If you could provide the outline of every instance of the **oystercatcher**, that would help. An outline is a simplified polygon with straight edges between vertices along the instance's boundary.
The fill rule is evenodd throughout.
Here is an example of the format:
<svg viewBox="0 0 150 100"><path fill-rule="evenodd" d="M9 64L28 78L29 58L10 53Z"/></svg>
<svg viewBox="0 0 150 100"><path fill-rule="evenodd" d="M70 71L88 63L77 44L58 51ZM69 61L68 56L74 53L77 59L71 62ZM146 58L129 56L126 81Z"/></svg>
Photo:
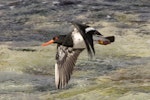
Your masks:
<svg viewBox="0 0 150 100"><path fill-rule="evenodd" d="M57 89L63 88L67 86L69 79L70 81L71 75L72 73L77 59L80 53L85 49L87 49L87 51L90 57L93 57L95 53L94 45L94 41L95 42L99 44L106 45L112 43L110 42L114 42L115 38L114 36L104 37L103 37L101 33L96 30L96 29L85 24L75 23L77 22L72 22L72 23L74 26L74 28L72 32L66 35L62 35L56 36L51 40L47 42L42 44L42 46L46 46L50 44L56 43L57 45L56 61L55 66L55 84Z"/></svg>

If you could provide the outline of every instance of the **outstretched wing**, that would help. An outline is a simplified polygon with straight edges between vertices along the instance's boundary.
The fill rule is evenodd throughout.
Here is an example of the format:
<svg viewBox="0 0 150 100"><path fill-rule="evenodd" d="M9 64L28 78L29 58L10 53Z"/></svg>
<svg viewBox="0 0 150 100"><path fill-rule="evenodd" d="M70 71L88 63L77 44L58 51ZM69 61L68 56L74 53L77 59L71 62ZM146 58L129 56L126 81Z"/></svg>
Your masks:
<svg viewBox="0 0 150 100"><path fill-rule="evenodd" d="M68 47L60 45L58 45L57 48L56 58L55 71L55 82L56 88L59 88L57 89L65 87L70 79L72 72L76 62L77 58L79 55L83 50L84 49L73 49L72 47Z"/></svg>

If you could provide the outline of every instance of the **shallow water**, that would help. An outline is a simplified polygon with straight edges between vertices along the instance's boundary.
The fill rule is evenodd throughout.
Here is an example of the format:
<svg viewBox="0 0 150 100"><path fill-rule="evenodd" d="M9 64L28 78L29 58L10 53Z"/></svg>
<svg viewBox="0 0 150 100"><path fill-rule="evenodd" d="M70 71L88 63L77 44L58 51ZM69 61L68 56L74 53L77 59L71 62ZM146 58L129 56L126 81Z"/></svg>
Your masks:
<svg viewBox="0 0 150 100"><path fill-rule="evenodd" d="M89 100L96 98L95 100L127 100L131 99L140 100L148 100L150 97L150 62L149 64L150 56L150 37L149 33L150 27L150 11L149 0L138 0L134 1L118 0L95 0L94 2L90 0L82 1L78 0L78 2L73 0L69 3L44 0L36 1L32 0L20 1L14 0L10 2L9 0L4 1L0 0L0 28L1 32L0 41L0 97L1 100L67 100ZM72 77L67 87L61 90L56 90L54 82L54 62L56 45L45 47L40 46L42 43L50 39L53 35L67 33L72 30L70 28L70 24L65 21L73 21L71 20L79 21L90 24L99 30L104 36L115 35L117 41L107 46L95 45L96 52L95 59L89 60L86 50L82 52L78 60Z"/></svg>
<svg viewBox="0 0 150 100"><path fill-rule="evenodd" d="M111 53L113 49L109 49L106 54L100 55L102 54L97 51L103 49L112 48L112 46L108 47L104 47L102 46L96 45L96 54L95 59L91 60L88 60L88 57L86 51L82 52L77 62L74 72L70 81L68 85L65 89L60 90L56 90L55 88L54 79L54 61L52 64L53 59L47 61L50 63L50 66L44 67L40 69L36 66L33 68L21 66L23 67L23 69L17 67L13 67L14 71L9 70L8 72L9 67L3 71L0 72L0 91L1 99L4 100L7 98L13 100L18 100L23 99L27 100L31 99L36 100L41 99L45 100L46 99L50 100L53 99L64 99L64 100L68 98L68 100L77 99L81 100L84 99L90 100L94 96L96 96L98 100L103 98L107 100L111 99L109 98L114 98L114 100L121 97L125 94L129 92L132 92L128 95L134 95L134 92L139 94L144 93L146 93L141 95L147 95L150 91L148 87L150 82L149 77L149 65L150 65L149 61L150 57L138 57L126 56L122 55L122 51L118 51L118 54L116 53L112 55ZM50 50L56 47L52 46L43 49L47 49ZM43 50L45 51L50 55L54 55L53 51L52 53L46 50ZM43 51L38 51L37 49L38 54ZM126 83L126 87L122 86ZM24 58L24 56L23 55L20 59ZM48 70L51 72L47 73L47 71ZM121 91L120 88L124 88ZM27 68L26 71L24 68ZM144 89L142 88L147 88L148 89ZM114 93L116 93L117 92L116 96ZM45 55L42 57L46 57ZM135 88L133 87L137 87L137 89Z"/></svg>

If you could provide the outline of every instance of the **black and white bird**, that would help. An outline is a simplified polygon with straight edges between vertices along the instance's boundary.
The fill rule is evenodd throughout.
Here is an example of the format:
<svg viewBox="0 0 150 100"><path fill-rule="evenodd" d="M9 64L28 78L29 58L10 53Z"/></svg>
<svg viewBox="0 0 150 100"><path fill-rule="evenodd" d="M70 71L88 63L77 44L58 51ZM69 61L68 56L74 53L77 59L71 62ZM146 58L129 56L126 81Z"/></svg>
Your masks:
<svg viewBox="0 0 150 100"><path fill-rule="evenodd" d="M71 75L72 73L76 62L79 55L84 49L87 49L87 51L90 57L93 57L95 53L94 45L94 41L95 42L99 44L106 45L112 43L110 42L114 42L115 38L114 36L103 37L101 33L99 32L94 28L87 25L74 22L71 23L74 25L74 28L72 32L66 35L62 35L56 36L51 40L47 42L42 44L42 46L46 46L50 44L56 43L57 45L56 61L55 66L55 84L57 89L63 88L67 86L69 79L70 81Z"/></svg>

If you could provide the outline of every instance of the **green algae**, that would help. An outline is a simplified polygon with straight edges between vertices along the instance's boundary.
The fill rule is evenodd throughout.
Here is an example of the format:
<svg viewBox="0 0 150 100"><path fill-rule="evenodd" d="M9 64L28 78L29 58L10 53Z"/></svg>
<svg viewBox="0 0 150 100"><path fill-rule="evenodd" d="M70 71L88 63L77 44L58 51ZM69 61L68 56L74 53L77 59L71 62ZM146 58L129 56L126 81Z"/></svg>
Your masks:
<svg viewBox="0 0 150 100"><path fill-rule="evenodd" d="M104 89L102 93L101 91L102 94L106 96L111 95L116 96L114 95L119 96L128 92L130 90L126 88L114 87L110 87L105 89Z"/></svg>
<svg viewBox="0 0 150 100"><path fill-rule="evenodd" d="M132 87L132 90L135 91L148 93L150 92L150 83L149 86L142 86Z"/></svg>
<svg viewBox="0 0 150 100"><path fill-rule="evenodd" d="M57 98L63 98L61 99L66 98L80 94L87 93L91 91L92 91L105 87L101 85L96 85L98 86L86 87L88 88L83 87L85 88L76 89L72 91L67 91L69 92L62 93L57 96Z"/></svg>
<svg viewBox="0 0 150 100"><path fill-rule="evenodd" d="M82 83L78 82L82 85L77 85L68 88L64 90L58 90L57 93L52 93L50 92L56 91L54 88L54 84L53 80L48 81L44 82L43 83L43 79L39 80L35 79L31 80L27 79L32 76L30 75L24 79L29 81L26 83L28 84L22 85L22 80L16 80L10 79L3 82L2 80L0 86L3 88L2 84L6 84L8 82L12 83L17 81L21 82L20 85L16 84L13 84L12 87L6 87L10 91L1 91L1 95L0 98L4 100L9 99L19 100L23 99L27 100L32 99L34 100L34 96L37 97L43 95L44 100L46 99L45 93L49 92L51 93L46 97L50 100L61 99L79 100L90 100L94 99L99 100L118 100L114 98L125 96L123 94L132 94L132 92L150 93L149 74L148 69L150 64L146 65L142 59L135 62L129 63L124 60L130 61L132 59L127 59L125 58L138 57L149 57L150 53L149 28L149 10L148 8L149 0L147 0L147 4L143 2L134 1L135 4L129 3L112 2L112 0L104 0L103 3L97 0L94 5L90 3L90 6L84 7L86 4L75 5L77 7L72 7L73 5L70 5L71 9L66 11L64 8L70 7L68 6L52 6L51 1L42 0L38 3L36 3L32 0L28 0L23 3L20 3L16 5L9 6L9 0L1 0L1 2L6 2L6 6L2 3L1 8L2 12L0 12L1 19L1 40L7 41L8 40L14 40L9 44L15 44L11 50L8 48L0 48L0 71L20 71L26 73L45 76L43 75L48 74L47 80L51 77L50 74L54 73L54 62L55 51L54 53L56 47L50 47L52 46L42 48L39 42L36 44L40 47L38 48L33 47L37 46L30 40L45 41L46 37L47 39L51 38L51 33L55 35L65 30L66 26L64 21L71 19L72 20L83 20L83 22L89 23L89 20L93 21L92 26L96 26L99 30L104 36L111 35L116 35L116 40L113 44L106 46L95 46L96 56L99 59L109 59L105 62L99 62L99 67L113 65L116 71L118 67L128 67L129 71L128 69L125 73L118 74L114 77L118 76L116 79L112 80L106 77L102 78L103 77L96 76L96 74L102 73L103 69L101 70L96 69L92 70L92 72L90 68L83 69L80 63L87 61L86 51L85 49L85 53L81 59L76 65L78 65L84 70L77 70L73 75L71 80L77 79L78 80L88 77L89 79ZM31 41L26 43L27 45L32 44L32 47L26 47L22 43L23 48L15 48L20 42L25 40L26 41ZM137 64L142 65L142 69L136 70L139 66L133 69L129 69ZM133 99L133 95L129 95L131 99L118 99L121 100L129 100ZM109 5L105 5L105 1L111 1ZM41 85L37 89L33 87L38 84ZM107 69L107 73L113 70ZM87 85L83 84L86 82L90 83ZM10 77L7 74L4 78ZM110 74L108 76L114 75L115 73ZM95 63L92 65L86 67L92 67ZM31 95L27 99L28 94ZM41 1L46 1L45 4ZM14 8L10 10L9 7ZM66 30L65 34L69 32ZM60 28L63 24L64 27ZM146 68L143 66L149 66ZM143 100L148 100L146 99L140 99ZM26 5L28 3L31 5ZM146 69L148 71L143 71ZM105 10L102 12L101 10ZM86 14L86 10L88 11ZM14 0L13 1L19 2ZM120 0L125 1L127 0ZM14 41L19 40L21 41Z"/></svg>

